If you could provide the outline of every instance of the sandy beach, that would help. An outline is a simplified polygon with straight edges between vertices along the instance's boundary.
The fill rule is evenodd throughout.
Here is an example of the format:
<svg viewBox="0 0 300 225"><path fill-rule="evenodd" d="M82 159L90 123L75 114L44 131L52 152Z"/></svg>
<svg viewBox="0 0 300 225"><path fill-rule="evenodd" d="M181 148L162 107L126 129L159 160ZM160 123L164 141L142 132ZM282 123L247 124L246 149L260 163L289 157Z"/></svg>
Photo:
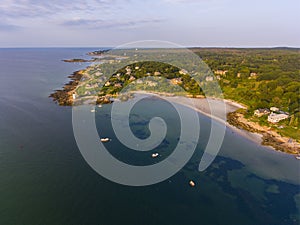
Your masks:
<svg viewBox="0 0 300 225"><path fill-rule="evenodd" d="M206 98L189 98L181 96L169 97L165 97L159 96L166 100L180 104L189 107L202 114L224 124L233 131L246 138L258 144L262 144L262 135L257 133L253 133L236 127L232 125L227 122L227 114L231 112L235 112L237 110L241 108L245 108L245 106L233 101L224 99Z"/></svg>

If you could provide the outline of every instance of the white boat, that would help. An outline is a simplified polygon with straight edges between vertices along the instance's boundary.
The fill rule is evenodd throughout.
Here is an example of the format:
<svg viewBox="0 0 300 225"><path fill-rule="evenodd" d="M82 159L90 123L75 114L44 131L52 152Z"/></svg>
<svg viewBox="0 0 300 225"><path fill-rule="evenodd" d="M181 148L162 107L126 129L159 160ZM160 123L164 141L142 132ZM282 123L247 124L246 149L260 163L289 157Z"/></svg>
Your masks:
<svg viewBox="0 0 300 225"><path fill-rule="evenodd" d="M191 180L189 183L189 184L191 187L195 187L195 182Z"/></svg>
<svg viewBox="0 0 300 225"><path fill-rule="evenodd" d="M103 142L109 142L110 140L110 139L106 137L107 138L102 138L100 139L102 143Z"/></svg>
<svg viewBox="0 0 300 225"><path fill-rule="evenodd" d="M92 109L91 112L94 113L95 111L95 109Z"/></svg>
<svg viewBox="0 0 300 225"><path fill-rule="evenodd" d="M152 156L152 158L155 158L159 156L159 153L153 153Z"/></svg>
<svg viewBox="0 0 300 225"><path fill-rule="evenodd" d="M296 159L300 160L300 156L295 156Z"/></svg>

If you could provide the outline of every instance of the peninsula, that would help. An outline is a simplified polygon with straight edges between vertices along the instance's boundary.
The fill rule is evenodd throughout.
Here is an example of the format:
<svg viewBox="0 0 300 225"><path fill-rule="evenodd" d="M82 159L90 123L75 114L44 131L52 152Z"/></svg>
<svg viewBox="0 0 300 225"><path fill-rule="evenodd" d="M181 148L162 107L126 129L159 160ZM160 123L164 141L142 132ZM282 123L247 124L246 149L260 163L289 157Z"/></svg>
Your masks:
<svg viewBox="0 0 300 225"><path fill-rule="evenodd" d="M271 146L277 150L296 155L300 154L300 87L299 64L300 58L299 49L278 48L270 49L242 49L192 48L191 50L201 58L213 71L214 77L206 74L201 78L203 82L210 83L217 82L221 88L225 98L244 106L233 112L228 112L228 123L238 128L257 133L262 134L262 144ZM117 97L124 101L132 97L132 92L140 90L159 93L170 96L184 96L201 99L206 97L202 89L188 72L177 67L159 62L137 62L133 56L111 54L107 51L96 51L88 54L93 59L84 62L99 62L89 66L82 70L75 72L70 76L71 81L61 90L55 91L51 96L58 104L67 106L92 101L101 104L111 103ZM121 65L123 60L132 60L126 62L126 66L120 68L116 66L114 71L108 71L105 65ZM130 93L122 91L132 83ZM65 61L68 62L80 62L80 59ZM112 76L105 76L110 72Z"/></svg>

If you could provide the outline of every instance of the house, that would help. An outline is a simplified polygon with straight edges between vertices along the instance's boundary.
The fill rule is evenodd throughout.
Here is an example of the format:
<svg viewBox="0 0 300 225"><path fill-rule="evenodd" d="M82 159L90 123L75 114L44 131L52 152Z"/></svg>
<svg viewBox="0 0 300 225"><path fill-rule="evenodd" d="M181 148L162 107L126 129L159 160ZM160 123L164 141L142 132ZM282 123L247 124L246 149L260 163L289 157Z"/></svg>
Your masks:
<svg viewBox="0 0 300 225"><path fill-rule="evenodd" d="M254 115L260 117L264 115L270 114L270 110L266 108L258 108L260 109L256 109L254 112Z"/></svg>
<svg viewBox="0 0 300 225"><path fill-rule="evenodd" d="M98 71L98 73L97 71L94 75L96 76L100 76L104 74L102 73Z"/></svg>
<svg viewBox="0 0 300 225"><path fill-rule="evenodd" d="M170 80L171 84L175 85L182 84L182 79L180 78L174 78Z"/></svg>
<svg viewBox="0 0 300 225"><path fill-rule="evenodd" d="M122 84L121 83L117 83L113 85L115 86L113 87L121 88L122 86Z"/></svg>
<svg viewBox="0 0 300 225"><path fill-rule="evenodd" d="M226 70L222 71L224 70L217 70L213 72L217 75L224 75L222 76L227 75L225 74L229 71Z"/></svg>
<svg viewBox="0 0 300 225"><path fill-rule="evenodd" d="M161 74L161 73L157 71L155 73L154 71L154 76L162 75Z"/></svg>
<svg viewBox="0 0 300 225"><path fill-rule="evenodd" d="M126 74L129 75L130 75L132 70L131 71L130 67L127 66L126 69Z"/></svg>
<svg viewBox="0 0 300 225"><path fill-rule="evenodd" d="M207 82L212 81L214 80L213 76L207 76L205 79Z"/></svg>
<svg viewBox="0 0 300 225"><path fill-rule="evenodd" d="M247 78L250 79L256 79L257 77L257 73L253 72L251 72L249 77Z"/></svg>
<svg viewBox="0 0 300 225"><path fill-rule="evenodd" d="M279 108L275 107L271 107L270 110L274 112L280 111L279 110Z"/></svg>
<svg viewBox="0 0 300 225"><path fill-rule="evenodd" d="M272 112L268 117L268 122L274 123L278 123L280 121L288 118L289 116L286 114L277 114Z"/></svg>
<svg viewBox="0 0 300 225"><path fill-rule="evenodd" d="M129 81L132 81L136 79L134 76L130 76Z"/></svg>
<svg viewBox="0 0 300 225"><path fill-rule="evenodd" d="M181 69L179 72L179 74L183 75L188 74L188 71L184 69Z"/></svg>

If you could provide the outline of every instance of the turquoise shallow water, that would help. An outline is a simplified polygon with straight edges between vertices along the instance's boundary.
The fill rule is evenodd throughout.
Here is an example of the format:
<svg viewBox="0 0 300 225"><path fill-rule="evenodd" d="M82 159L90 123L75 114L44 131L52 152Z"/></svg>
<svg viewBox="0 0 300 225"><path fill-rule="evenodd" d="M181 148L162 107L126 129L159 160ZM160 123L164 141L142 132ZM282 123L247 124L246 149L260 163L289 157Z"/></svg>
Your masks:
<svg viewBox="0 0 300 225"><path fill-rule="evenodd" d="M62 62L61 59L83 57L85 53L93 49L0 49L0 201L0 224L173 224L270 224L298 224L300 200L299 162L294 157L257 145L228 129L219 155L211 166L203 172L198 172L197 168L209 136L210 119L200 115L201 133L196 152L188 164L177 174L161 183L145 187L132 187L120 185L107 180L93 171L84 160L76 144L73 134L70 107L60 107L53 103L48 97L53 90L59 88L68 81L67 75L88 64L77 65ZM135 107L130 121L132 130L137 137L144 138L149 135L146 124L151 118L158 115L165 118L169 129L165 140L158 150L162 153L162 159L170 154L176 143L179 128L178 117L170 105L161 100L146 99ZM127 149L115 139L109 118L110 106L104 106L96 112L97 127L100 133L113 138L106 146L114 156L122 161L138 165L152 164L152 159L148 153L140 153ZM191 178L196 182L196 188L190 188L188 183Z"/></svg>

